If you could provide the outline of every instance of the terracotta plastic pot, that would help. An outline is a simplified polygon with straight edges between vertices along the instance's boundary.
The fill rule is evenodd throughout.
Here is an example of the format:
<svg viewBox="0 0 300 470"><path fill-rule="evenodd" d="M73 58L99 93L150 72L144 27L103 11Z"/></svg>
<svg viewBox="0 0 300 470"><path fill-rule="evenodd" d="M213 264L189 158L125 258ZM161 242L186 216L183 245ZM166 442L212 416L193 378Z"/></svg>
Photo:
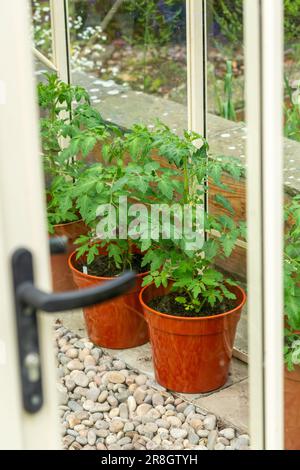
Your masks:
<svg viewBox="0 0 300 470"><path fill-rule="evenodd" d="M288 450L300 450L300 366L295 366L295 370L290 372L285 369L284 388L285 386L285 448Z"/></svg>
<svg viewBox="0 0 300 470"><path fill-rule="evenodd" d="M52 280L53 290L58 292L73 290L77 287L74 283L72 274L69 269L68 264L68 259L70 255L75 249L74 241L82 234L86 234L87 230L83 220L72 222L54 226L54 234L50 236L62 236L67 237L68 241L67 246L66 253L51 256L51 262Z"/></svg>
<svg viewBox="0 0 300 470"><path fill-rule="evenodd" d="M103 304L83 309L87 329L89 337L94 344L104 347L114 349L125 349L139 346L149 341L149 333L147 324L143 316L142 309L139 300L139 294L143 279L148 273L138 274L135 288L127 294L118 297ZM76 251L69 256L69 266L73 275L73 279L77 287L82 288L91 287L112 279L111 277L101 277L84 274L75 267Z"/></svg>
<svg viewBox="0 0 300 470"><path fill-rule="evenodd" d="M160 313L149 307L149 302L155 297L164 295L170 290L162 287L157 288L152 284L142 289L140 299L149 326L150 336L153 352L153 358L156 380L163 386L172 391L187 393L203 393L218 389L226 383L232 354L237 325L240 318L242 308L246 300L246 293L240 287L228 287L237 297L237 307L229 312L215 316L198 318L177 317Z"/></svg>

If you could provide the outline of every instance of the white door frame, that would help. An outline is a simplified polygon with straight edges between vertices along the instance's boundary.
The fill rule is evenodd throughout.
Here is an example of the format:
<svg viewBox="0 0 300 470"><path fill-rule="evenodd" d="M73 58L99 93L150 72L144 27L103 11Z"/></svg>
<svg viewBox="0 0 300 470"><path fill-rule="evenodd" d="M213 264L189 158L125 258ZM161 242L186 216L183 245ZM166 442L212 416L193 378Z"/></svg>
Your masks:
<svg viewBox="0 0 300 470"><path fill-rule="evenodd" d="M59 78L66 83L71 83L70 56L70 46L69 23L68 0L50 0L50 10L52 33L52 38L53 60L58 72Z"/></svg>
<svg viewBox="0 0 300 470"><path fill-rule="evenodd" d="M56 397L54 354L53 345L52 322L45 314L39 313L39 325L44 398L44 404L40 412L32 415L23 410L21 399L14 302L12 293L11 270L11 256L16 249L22 247L30 249L33 254L37 286L45 291L50 290L47 226L46 228L43 178L38 136L38 126L31 39L28 18L28 2L20 1L17 15L14 2L2 2L0 20L0 48L1 52L0 93L0 255L1 262L0 279L1 290L0 301L1 322L0 341L0 370L1 390L0 411L1 421L5 432L1 435L0 447L4 449L53 449L59 447L58 409Z"/></svg>
<svg viewBox="0 0 300 470"><path fill-rule="evenodd" d="M245 21L246 91L247 124L248 128L247 160L248 166L247 186L248 203L248 301L249 335L250 399L250 431L253 449L282 450L284 445L283 406L283 35L283 0L245 0Z"/></svg>
<svg viewBox="0 0 300 470"><path fill-rule="evenodd" d="M207 75L206 30L206 0L186 0L187 57L187 77L188 99L188 125L189 129L206 137L206 125L207 101L206 97Z"/></svg>

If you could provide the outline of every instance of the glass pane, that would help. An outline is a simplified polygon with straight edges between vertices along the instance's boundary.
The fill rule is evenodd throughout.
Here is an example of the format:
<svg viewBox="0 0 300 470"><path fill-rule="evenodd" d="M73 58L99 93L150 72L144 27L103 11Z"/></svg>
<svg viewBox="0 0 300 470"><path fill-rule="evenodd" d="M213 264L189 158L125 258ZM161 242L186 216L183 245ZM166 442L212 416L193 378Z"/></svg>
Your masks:
<svg viewBox="0 0 300 470"><path fill-rule="evenodd" d="M220 239L222 244L226 244L226 234L232 237L234 230L238 230L237 243L233 250L225 248L225 256L216 259L216 268L246 290L247 285L246 272L246 246L244 229L246 221L246 182L245 178L246 166L245 158L246 130L244 122L245 111L244 92L243 12L243 0L208 0L207 5L207 55L208 59L207 70L208 78L207 83L207 136L214 167L211 172L208 187L208 212L220 222L212 240ZM246 362L248 353L247 324L247 306L244 305L235 335L233 357L231 367L230 383L226 390L218 392L218 397L210 400L214 408L210 411L219 412L221 417L235 424L239 423L246 430L248 426L248 371ZM243 442L242 446L248 446L247 436Z"/></svg>
<svg viewBox="0 0 300 470"><path fill-rule="evenodd" d="M300 1L285 1L285 46L284 61L285 83L285 97L284 108L285 112L284 129L285 141L284 150L285 154L284 171L284 183L286 207L285 212L286 217L285 238L284 273L285 289L285 308L284 312L286 316L285 347L285 413L285 445L287 449L300 450L300 339L300 235L300 199L299 195L300 187L300 60Z"/></svg>
<svg viewBox="0 0 300 470"><path fill-rule="evenodd" d="M187 128L186 43L185 0L154 1L150 0L126 0L121 2L113 0L96 0L92 2L82 2L69 0L71 45L72 77L74 83L83 85L89 90L94 104L101 112L104 117L125 127L129 127L134 123L141 122L152 125L155 119L159 118L175 129Z"/></svg>
<svg viewBox="0 0 300 470"><path fill-rule="evenodd" d="M208 104L208 138L212 155L233 159L245 169L246 141L246 130L244 122L245 111L244 94L244 63L243 40L243 0L210 0L207 4L208 82L207 94ZM240 222L246 220L246 196L245 179L231 185L234 194L227 193L235 211L235 220ZM231 262L230 271L241 278L245 283L246 279L246 250L239 246L230 260L226 260L226 265ZM247 342L247 321L245 312L240 321L236 343L236 348L243 353L247 353L248 349ZM213 198L210 198L210 211L219 211L220 207L215 205Z"/></svg>
<svg viewBox="0 0 300 470"><path fill-rule="evenodd" d="M31 0L32 10L32 19L33 35L34 45L36 49L48 58L51 59L52 55L52 35L51 28L50 5L50 0Z"/></svg>

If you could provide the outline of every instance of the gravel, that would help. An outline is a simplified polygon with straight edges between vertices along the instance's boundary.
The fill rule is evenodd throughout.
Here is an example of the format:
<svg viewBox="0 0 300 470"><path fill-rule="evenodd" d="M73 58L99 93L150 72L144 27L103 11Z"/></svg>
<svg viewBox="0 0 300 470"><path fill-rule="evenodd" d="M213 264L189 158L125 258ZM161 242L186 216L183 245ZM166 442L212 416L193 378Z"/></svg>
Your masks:
<svg viewBox="0 0 300 470"><path fill-rule="evenodd" d="M62 444L64 449L77 450L178 450L182 449L209 450L249 450L250 440L248 435L241 435L232 427L226 427L217 421L216 416L207 413L196 406L170 393L145 375L127 367L123 361L110 356L102 349L93 345L87 338L79 338L60 324L56 324L55 333L57 360L57 388L62 428Z"/></svg>

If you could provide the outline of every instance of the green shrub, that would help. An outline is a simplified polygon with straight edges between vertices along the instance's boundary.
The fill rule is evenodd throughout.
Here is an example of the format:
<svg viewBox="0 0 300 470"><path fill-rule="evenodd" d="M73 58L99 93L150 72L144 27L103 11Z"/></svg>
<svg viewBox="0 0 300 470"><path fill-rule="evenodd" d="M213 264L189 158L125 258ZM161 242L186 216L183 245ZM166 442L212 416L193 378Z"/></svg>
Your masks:
<svg viewBox="0 0 300 470"><path fill-rule="evenodd" d="M230 43L237 44L235 43L242 44L243 40L243 0L214 0L212 3L212 7L214 18L220 26L221 32ZM300 0L284 0L284 12L285 16L284 20L285 38L285 42L288 44L299 40L300 32Z"/></svg>

